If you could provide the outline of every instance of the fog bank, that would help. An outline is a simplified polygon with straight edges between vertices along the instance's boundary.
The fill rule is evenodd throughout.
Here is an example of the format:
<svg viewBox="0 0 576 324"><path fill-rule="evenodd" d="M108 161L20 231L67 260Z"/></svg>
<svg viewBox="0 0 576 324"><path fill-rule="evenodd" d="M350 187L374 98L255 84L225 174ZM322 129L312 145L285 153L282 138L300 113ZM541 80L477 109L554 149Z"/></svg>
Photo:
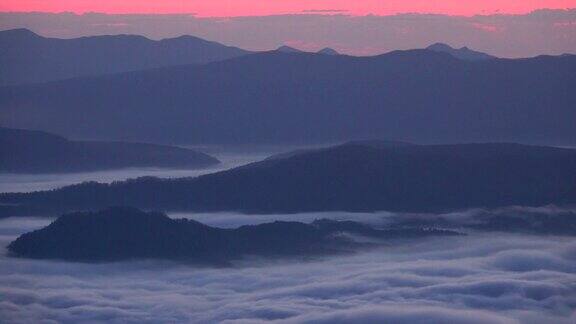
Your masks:
<svg viewBox="0 0 576 324"><path fill-rule="evenodd" d="M427 239L352 255L316 259L298 262L283 260L268 262L260 260L245 260L230 268L199 268L175 263L145 261L98 264L90 264L14 259L5 256L5 245L19 234L47 224L50 220L25 218L0 220L0 234L2 253L0 260L0 317L6 323L28 323L43 320L65 323L104 321L113 323L204 322L252 323L263 321L275 321L281 323L345 323L368 322L421 323L572 323L576 320L576 243L572 237L539 236L504 233L477 233L464 237ZM226 215L215 215L214 224L231 227L247 222L250 215L230 215L230 224L225 222ZM367 215L364 219L376 222L390 214ZM321 215L292 215L293 219L311 219ZM343 219L356 215L335 213L332 217ZM257 216L259 221L268 221L278 216ZM210 215L203 215L204 220L210 219Z"/></svg>

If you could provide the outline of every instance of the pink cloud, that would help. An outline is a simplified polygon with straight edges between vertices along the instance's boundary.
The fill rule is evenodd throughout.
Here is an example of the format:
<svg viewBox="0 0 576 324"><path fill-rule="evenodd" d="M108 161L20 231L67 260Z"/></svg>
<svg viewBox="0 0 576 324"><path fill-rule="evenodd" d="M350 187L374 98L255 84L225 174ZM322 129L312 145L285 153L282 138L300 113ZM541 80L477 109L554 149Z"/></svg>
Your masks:
<svg viewBox="0 0 576 324"><path fill-rule="evenodd" d="M354 15L363 15L370 14L385 15L410 12L415 13L433 13L455 15L468 15L502 13L526 13L539 8L563 9L576 7L576 0L485 0L481 1L461 0L386 0L364 0L360 1L338 0L270 0L266 1L256 0L190 0L186 1L178 0L125 0L121 1L105 0L4 0L0 5L0 11L26 11L59 12L69 11L78 13L89 12L124 13L196 13L200 16L251 16L310 12L332 14L336 12L343 12Z"/></svg>

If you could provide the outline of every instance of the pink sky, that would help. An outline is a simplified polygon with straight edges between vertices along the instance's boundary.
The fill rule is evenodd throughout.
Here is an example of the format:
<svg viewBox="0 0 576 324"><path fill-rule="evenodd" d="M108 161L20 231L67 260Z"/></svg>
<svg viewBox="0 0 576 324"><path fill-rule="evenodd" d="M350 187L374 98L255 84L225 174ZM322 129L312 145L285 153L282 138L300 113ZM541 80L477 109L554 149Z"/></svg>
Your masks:
<svg viewBox="0 0 576 324"><path fill-rule="evenodd" d="M370 14L385 15L410 12L419 13L434 13L454 15L467 15L503 13L526 13L536 9L545 8L555 9L576 8L576 0L355 0L246 0L147 0L3 0L0 4L0 11L14 11L73 12L77 13L92 12L115 13L194 13L200 16L245 16L299 13L309 10L341 10L353 15L363 15Z"/></svg>

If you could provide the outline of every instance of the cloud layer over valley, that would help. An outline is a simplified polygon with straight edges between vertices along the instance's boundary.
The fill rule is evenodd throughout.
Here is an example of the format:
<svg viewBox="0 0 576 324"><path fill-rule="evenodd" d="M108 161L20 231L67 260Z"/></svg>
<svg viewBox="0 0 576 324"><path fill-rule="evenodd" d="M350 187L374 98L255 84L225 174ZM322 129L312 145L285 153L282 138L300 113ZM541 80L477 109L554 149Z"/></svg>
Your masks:
<svg viewBox="0 0 576 324"><path fill-rule="evenodd" d="M379 322L410 323L573 323L576 318L576 244L572 237L541 236L504 233L472 233L463 237L426 239L382 248L350 256L306 260L265 262L261 260L246 260L231 268L197 268L180 264L145 261L104 264L88 264L10 259L4 255L0 260L0 317L11 323L38 322L42 319L57 322L99 321L144 323L161 322L220 322L241 323L273 320L282 323L308 322L323 323ZM1 244L3 248L20 233L46 225L50 220L25 218L19 219L10 218L0 221ZM216 214L212 225L226 226L225 218L231 219L228 228L250 222L250 215ZM338 213L331 216L338 219L355 218L373 223L392 218L394 214L356 214ZM303 220L328 216L308 214L289 216ZM288 216L257 217L251 222L262 222ZM567 211L550 208L535 212L552 214ZM449 214L442 217L465 219L464 215ZM200 216L199 220L209 223L210 215ZM478 213L470 210L469 215Z"/></svg>

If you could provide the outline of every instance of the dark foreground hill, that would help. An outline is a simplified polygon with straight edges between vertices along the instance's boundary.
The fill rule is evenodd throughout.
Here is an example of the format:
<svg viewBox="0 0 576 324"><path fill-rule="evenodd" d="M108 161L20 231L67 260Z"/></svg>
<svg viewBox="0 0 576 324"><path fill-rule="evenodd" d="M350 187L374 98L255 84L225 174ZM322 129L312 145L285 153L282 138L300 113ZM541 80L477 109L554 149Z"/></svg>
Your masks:
<svg viewBox="0 0 576 324"><path fill-rule="evenodd" d="M185 36L157 41L134 35L117 35L85 37L72 39L62 39L42 37L26 29L0 31L0 65L2 69L0 76L0 85L18 84L50 81L75 77L106 74L185 64L201 64L226 59L250 53L238 48L225 46L221 44L190 36Z"/></svg>
<svg viewBox="0 0 576 324"><path fill-rule="evenodd" d="M211 211L280 212L284 213L312 211L375 211L380 210L422 212L431 212L479 207L560 205L576 203L576 150L511 144L413 145L379 148L373 144L365 145L351 143L322 150L316 150L263 161L230 170L194 178L169 179L143 178L110 184L85 183L45 192L0 194L2 216L39 214L96 209L118 205L169 211Z"/></svg>
<svg viewBox="0 0 576 324"><path fill-rule="evenodd" d="M182 148L160 145L120 142L76 141L70 141L62 137L45 132L4 128L0 127L0 172L11 173L62 173L101 170L134 167L203 168L219 163L217 159L205 154Z"/></svg>
<svg viewBox="0 0 576 324"><path fill-rule="evenodd" d="M228 229L210 227L192 220L180 219L174 220L161 213L146 213L132 208L112 208L94 213L77 213L64 215L45 228L22 235L7 247L16 256L45 259L60 259L74 261L113 261L131 259L161 259L180 260L198 263L222 264L245 256L278 257L303 257L346 252L364 245L355 242L343 234L351 234L379 239L411 239L436 235L459 235L452 231L429 229L375 229L366 225L349 221L343 222L320 220L310 224L294 222L278 222Z"/></svg>
<svg viewBox="0 0 576 324"><path fill-rule="evenodd" d="M470 61L454 58L450 54L426 50L396 51L373 57L357 57L274 51L248 55L200 66L182 66L92 78L84 78L39 85L0 88L0 122L9 127L41 129L72 137L172 143L323 143L359 138L392 138L420 143L509 142L567 144L576 144L576 129L573 122L576 118L576 56L545 56L527 59L497 59Z"/></svg>

